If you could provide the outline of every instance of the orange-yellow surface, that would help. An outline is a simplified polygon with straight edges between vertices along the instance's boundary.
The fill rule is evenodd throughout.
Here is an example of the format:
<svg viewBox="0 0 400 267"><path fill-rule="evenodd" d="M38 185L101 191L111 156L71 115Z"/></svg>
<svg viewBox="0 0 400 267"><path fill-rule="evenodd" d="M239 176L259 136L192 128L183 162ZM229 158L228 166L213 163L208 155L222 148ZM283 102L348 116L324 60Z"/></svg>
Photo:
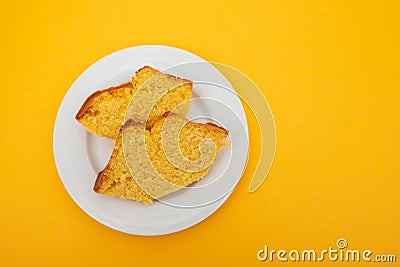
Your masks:
<svg viewBox="0 0 400 267"><path fill-rule="evenodd" d="M397 1L225 1L126 1L6 1L1 7L1 78L0 119L2 126L0 142L1 151L0 238L0 266L113 266L117 264L128 266L270 266L279 262L259 262L256 253L266 245L274 249L311 249L320 250L335 246L336 240L341 237L347 240L351 249L371 249L375 253L397 254L397 265L400 260L400 122L400 36L399 5ZM255 194L248 194L251 171L247 172L230 198L216 213L201 223L187 230L167 236L149 237L132 236L109 229L90 218L70 198L59 179L53 158L52 143L53 127L59 104L74 80L91 64L105 55L120 49L141 44L165 44L188 50L208 60L228 64L244 72L257 83L270 103L275 118L277 133L277 147L275 161L267 180ZM337 266L352 264L326 261L316 265ZM256 123L250 119L250 133L256 133ZM257 138L252 138L250 146L255 147ZM292 263L293 266L303 266L307 263ZM253 160L249 165L250 169L256 167ZM389 262L384 266L396 266Z"/></svg>

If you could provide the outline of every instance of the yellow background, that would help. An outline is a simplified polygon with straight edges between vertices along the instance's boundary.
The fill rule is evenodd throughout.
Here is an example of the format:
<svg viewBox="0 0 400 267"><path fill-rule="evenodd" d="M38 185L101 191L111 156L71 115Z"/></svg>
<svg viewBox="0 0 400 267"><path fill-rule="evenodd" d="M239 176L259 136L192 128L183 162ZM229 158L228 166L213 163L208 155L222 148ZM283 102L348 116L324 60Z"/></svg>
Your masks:
<svg viewBox="0 0 400 267"><path fill-rule="evenodd" d="M370 249L377 253L396 254L400 262L400 203L399 109L400 93L399 70L400 22L398 1L225 1L133 1L87 1L7 1L1 5L1 95L0 99L1 137L0 237L0 265L69 266L73 265L176 266L229 266L272 265L271 261L260 263L255 255L265 244L275 249L324 249L335 244L338 238L345 237L352 249ZM275 161L267 180L255 194L249 194L247 190L251 177L248 171L230 198L215 214L196 226L172 235L153 237L130 236L110 229L89 218L70 198L59 179L53 158L52 143L53 126L58 107L71 84L91 64L105 55L120 49L141 44L165 44L188 50L208 60L228 64L247 74L259 85L271 105L277 128L277 148ZM250 129L254 134L255 124L251 121Z"/></svg>

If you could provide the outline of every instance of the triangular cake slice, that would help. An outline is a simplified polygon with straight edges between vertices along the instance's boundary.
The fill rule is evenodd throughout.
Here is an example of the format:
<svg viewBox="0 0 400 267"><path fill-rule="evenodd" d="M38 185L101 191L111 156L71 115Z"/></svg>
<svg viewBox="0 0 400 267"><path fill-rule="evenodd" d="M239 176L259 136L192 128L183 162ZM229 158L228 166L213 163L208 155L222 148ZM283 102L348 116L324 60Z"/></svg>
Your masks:
<svg viewBox="0 0 400 267"><path fill-rule="evenodd" d="M197 181L205 176L222 146L227 144L225 140L229 132L221 127L211 123L203 124L188 121L180 115L171 114L162 117L156 121L151 129L145 129L143 125L129 120L121 130L115 144L110 160L104 170L99 173L95 183L94 189L97 193L127 199L135 200L147 204L152 202L155 197L159 198ZM169 133L174 132L179 125L185 125L179 129L178 143L180 150L185 159L190 160L192 164L189 171L178 165L185 162L176 162L181 159L170 155L167 147L173 147L172 141L168 135L163 135L165 131ZM155 171L160 174L162 178L170 182L165 184L159 183L146 163L147 158L151 161ZM205 138L212 141L213 147L205 145L199 150L200 145ZM138 142L141 138L146 140L146 153ZM135 177L131 176L127 161L131 168L137 168L134 172ZM203 161L199 158L205 158L210 162L205 166ZM161 138L165 138L162 144ZM198 171L192 169L198 167ZM124 148L126 156L124 156ZM147 188L146 192L143 188Z"/></svg>
<svg viewBox="0 0 400 267"><path fill-rule="evenodd" d="M95 92L88 97L74 118L81 123L90 132L97 135L115 140L118 137L119 131L125 120L125 114L135 92L152 77L154 77L154 82L148 84L150 92L149 96L161 89L171 89L156 105L149 118L149 127L160 116L166 112L174 112L185 116L189 108L192 88L192 82L188 80L175 77L175 76L164 74L149 66L146 66L137 71L131 82L126 83L113 87ZM186 103L178 109L174 111L175 108L183 103Z"/></svg>

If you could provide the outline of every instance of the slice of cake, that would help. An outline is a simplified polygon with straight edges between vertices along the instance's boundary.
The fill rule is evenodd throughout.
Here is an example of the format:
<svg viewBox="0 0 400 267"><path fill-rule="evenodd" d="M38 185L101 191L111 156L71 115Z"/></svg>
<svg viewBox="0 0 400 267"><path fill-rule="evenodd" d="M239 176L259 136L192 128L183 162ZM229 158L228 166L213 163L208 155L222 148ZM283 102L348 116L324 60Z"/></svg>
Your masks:
<svg viewBox="0 0 400 267"><path fill-rule="evenodd" d="M89 132L104 137L110 138L114 140L117 139L119 131L125 120L125 115L135 93L141 88L146 91L146 97L139 102L143 104L153 101L157 102L148 116L144 116L134 119L138 121L147 121L148 128L156 121L158 117L167 112L173 111L178 114L186 115L189 107L189 101L191 97L192 85L191 81L162 73L148 66L146 66L137 71L131 82L125 83L118 86L98 91L88 97L76 115L76 120L86 127ZM154 99L154 96L160 95L160 92L166 93L159 99ZM141 106L136 104L130 106L137 109ZM129 113L138 115L138 112L133 111Z"/></svg>
<svg viewBox="0 0 400 267"><path fill-rule="evenodd" d="M223 128L211 123L203 124L188 121L180 115L173 114L169 116L165 115L155 122L150 129L146 129L143 124L132 121L128 121L121 130L109 161L105 169L98 174L94 188L96 193L139 201L147 204L152 202L154 198L158 198L168 194L199 180L206 175L218 152L225 143L228 131ZM131 170L135 177L131 177Z"/></svg>

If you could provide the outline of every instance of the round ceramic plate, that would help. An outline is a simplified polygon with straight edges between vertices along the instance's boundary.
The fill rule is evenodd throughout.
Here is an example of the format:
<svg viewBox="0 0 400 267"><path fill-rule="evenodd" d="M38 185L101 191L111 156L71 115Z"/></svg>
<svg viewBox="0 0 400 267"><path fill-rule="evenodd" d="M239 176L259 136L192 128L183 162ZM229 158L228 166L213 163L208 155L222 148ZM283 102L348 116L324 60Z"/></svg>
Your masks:
<svg viewBox="0 0 400 267"><path fill-rule="evenodd" d="M138 235L160 235L176 232L197 224L215 212L227 199L242 175L246 164L248 149L248 134L246 117L240 101L233 88L221 73L211 64L199 57L187 51L167 46L153 45L146 45L128 48L113 53L99 60L82 73L66 94L59 108L54 128L53 139L54 156L59 175L66 189L75 202L88 214L97 221L109 227L122 232ZM113 148L113 141L87 133L85 128L76 121L74 117L84 101L92 92L130 81L136 70L146 65L148 65L166 73L190 79L194 82L192 101L188 116L189 119L206 122L211 120L228 129L230 146L222 148L208 174L199 182L151 204L147 205L133 201L99 195L92 190L98 172L105 168Z"/></svg>

